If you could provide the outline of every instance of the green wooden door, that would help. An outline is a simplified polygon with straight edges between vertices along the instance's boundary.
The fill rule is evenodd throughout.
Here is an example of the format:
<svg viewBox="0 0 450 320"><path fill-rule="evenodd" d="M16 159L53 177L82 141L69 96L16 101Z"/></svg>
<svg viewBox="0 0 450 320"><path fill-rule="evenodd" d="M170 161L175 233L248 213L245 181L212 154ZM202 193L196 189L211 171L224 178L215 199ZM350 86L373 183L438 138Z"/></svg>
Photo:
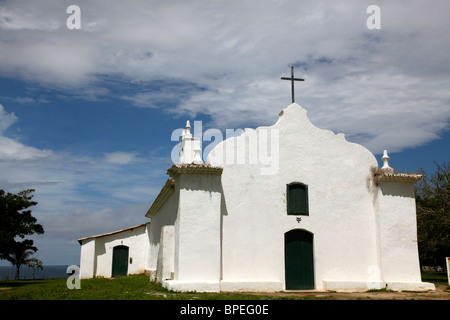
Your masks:
<svg viewBox="0 0 450 320"><path fill-rule="evenodd" d="M305 290L314 289L314 271L313 248L313 234L303 230L291 230L285 234L285 276L286 290Z"/></svg>
<svg viewBox="0 0 450 320"><path fill-rule="evenodd" d="M127 275L128 263L128 252L129 248L126 246L121 245L113 247L113 251L112 272L112 277L125 276Z"/></svg>

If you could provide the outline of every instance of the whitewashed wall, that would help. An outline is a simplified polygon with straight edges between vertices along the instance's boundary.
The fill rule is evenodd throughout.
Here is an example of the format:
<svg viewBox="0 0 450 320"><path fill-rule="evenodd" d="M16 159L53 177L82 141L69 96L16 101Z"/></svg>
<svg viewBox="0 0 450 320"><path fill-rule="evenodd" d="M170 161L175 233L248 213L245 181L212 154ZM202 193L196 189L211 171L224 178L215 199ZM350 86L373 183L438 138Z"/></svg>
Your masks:
<svg viewBox="0 0 450 320"><path fill-rule="evenodd" d="M98 276L111 277L112 267L112 258L113 248L118 245L129 246L128 270L128 274L138 274L145 273L146 254L148 251L148 244L149 244L147 228L148 224L136 228L123 231L102 236L89 238L82 240L81 247L81 270L80 272L81 278L90 278ZM129 262L132 257L132 263Z"/></svg>
<svg viewBox="0 0 450 320"><path fill-rule="evenodd" d="M80 265L80 278L82 279L93 278L95 275L96 266L95 245L95 238L90 238L82 240L81 244Z"/></svg>
<svg viewBox="0 0 450 320"><path fill-rule="evenodd" d="M155 215L151 217L151 221L149 229L150 234L149 239L149 251L147 256L146 267L150 272L150 280L156 280L157 267L158 257L160 245L161 231L164 226L174 226L177 215L178 207L179 192L172 192L169 197Z"/></svg>
<svg viewBox="0 0 450 320"><path fill-rule="evenodd" d="M398 288L405 290L430 290L434 289L433 284L421 283L421 277L418 250L414 185L412 183L400 182L386 182L380 181L378 190L376 206L380 240L379 244L380 258L380 271L384 280L391 289L395 290Z"/></svg>
<svg viewBox="0 0 450 320"><path fill-rule="evenodd" d="M221 196L221 189L220 176L205 174L181 174L176 179L176 190L179 190L179 206L177 219L175 223L174 280L163 285L175 290L189 290L216 291L220 290L221 252L221 218L220 214ZM188 284L194 283L197 287L193 287Z"/></svg>
<svg viewBox="0 0 450 320"><path fill-rule="evenodd" d="M284 290L284 233L293 229L304 229L314 234L314 249L315 283L316 289L323 289L325 280L366 282L368 275L367 270L369 266L378 264L375 220L370 168L377 165L377 161L369 151L358 144L347 142L343 135L320 129L311 124L306 115L306 111L295 103L284 109L277 123L270 127L263 127L244 133L238 137L226 140L213 149L207 160L213 165L223 165L222 184L226 206L223 210L222 267L222 286L230 289L257 290L262 283L273 289ZM259 154L258 164L248 165L251 155L246 158L247 165L229 163L230 154L223 150L233 150L236 155L243 139L252 135L261 137L261 131L267 131L268 137L273 132L279 136L279 146L272 146L274 153L271 160L269 152L265 167ZM301 182L308 185L309 199L309 216L301 216L300 224L295 216L288 216L286 206L286 185L292 182Z"/></svg>
<svg viewBox="0 0 450 320"><path fill-rule="evenodd" d="M174 257L175 235L175 229L173 225L168 225L161 228L161 235L160 239L158 256L157 267L156 281L160 283L164 281L169 279L173 279L174 275L174 263L175 259Z"/></svg>

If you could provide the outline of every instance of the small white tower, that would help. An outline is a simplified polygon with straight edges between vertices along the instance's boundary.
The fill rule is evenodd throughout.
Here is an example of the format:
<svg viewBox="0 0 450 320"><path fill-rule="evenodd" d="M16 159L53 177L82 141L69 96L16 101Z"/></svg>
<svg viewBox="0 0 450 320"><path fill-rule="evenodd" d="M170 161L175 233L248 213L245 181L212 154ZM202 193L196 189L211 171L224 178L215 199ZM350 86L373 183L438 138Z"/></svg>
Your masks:
<svg viewBox="0 0 450 320"><path fill-rule="evenodd" d="M383 167L381 169L382 172L385 173L393 174L394 173L394 169L390 167L388 163L390 158L387 153L387 150L384 150L383 157L381 158L383 162Z"/></svg>
<svg viewBox="0 0 450 320"><path fill-rule="evenodd" d="M191 127L190 122L188 119L186 125L186 130L183 130L181 137L182 137L180 145L180 164L203 164L201 153L201 143L200 138L193 137L191 131Z"/></svg>

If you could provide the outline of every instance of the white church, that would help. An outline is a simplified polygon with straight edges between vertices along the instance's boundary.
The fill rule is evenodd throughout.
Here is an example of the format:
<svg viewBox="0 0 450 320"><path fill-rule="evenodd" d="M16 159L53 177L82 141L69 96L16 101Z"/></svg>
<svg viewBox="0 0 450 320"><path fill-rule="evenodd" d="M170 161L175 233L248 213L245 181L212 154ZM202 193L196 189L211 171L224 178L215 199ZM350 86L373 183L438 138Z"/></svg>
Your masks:
<svg viewBox="0 0 450 320"><path fill-rule="evenodd" d="M140 225L109 233L78 239L81 246L81 279L99 276L110 277L144 272L170 290L206 292L241 291L272 292L290 290L366 291L370 289L413 290L419 291L434 290L434 284L421 282L417 239L414 183L422 179L421 175L395 173L388 163L389 158L386 151L382 159L384 164L379 170L375 156L363 146L346 141L344 135L321 129L311 123L304 108L294 102L280 112L278 121L272 126L244 130L241 135L229 138L216 145L209 154L206 163L202 162L200 140L192 135L189 121L180 143L180 163L171 166L167 171L169 178L145 215L150 220Z"/></svg>

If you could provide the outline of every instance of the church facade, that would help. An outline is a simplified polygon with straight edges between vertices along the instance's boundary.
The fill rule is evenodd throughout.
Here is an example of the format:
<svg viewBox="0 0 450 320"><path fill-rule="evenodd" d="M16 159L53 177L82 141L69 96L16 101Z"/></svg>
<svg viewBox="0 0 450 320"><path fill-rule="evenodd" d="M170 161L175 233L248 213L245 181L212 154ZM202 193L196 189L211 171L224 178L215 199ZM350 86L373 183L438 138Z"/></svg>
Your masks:
<svg viewBox="0 0 450 320"><path fill-rule="evenodd" d="M396 290L434 290L434 285L422 282L418 256L414 183L423 177L419 175L395 173L389 166L387 153L383 156L384 166L378 170L377 161L371 152L360 145L346 141L345 136L315 127L309 120L305 109L294 103L281 111L278 121L272 126L245 130L241 135L226 139L213 148L204 164L201 158L200 141L191 134L189 124L183 133L180 145L180 163L172 166L167 171L168 179L146 214L150 221L130 232L130 228L115 233L80 239L81 249L81 277L87 278L100 275L108 277L112 276L114 264L117 272L119 246L128 253L122 263L137 270L145 270L151 279L162 283L166 288L178 291L259 291L310 290L359 291L385 288ZM133 273L128 269L125 274Z"/></svg>

